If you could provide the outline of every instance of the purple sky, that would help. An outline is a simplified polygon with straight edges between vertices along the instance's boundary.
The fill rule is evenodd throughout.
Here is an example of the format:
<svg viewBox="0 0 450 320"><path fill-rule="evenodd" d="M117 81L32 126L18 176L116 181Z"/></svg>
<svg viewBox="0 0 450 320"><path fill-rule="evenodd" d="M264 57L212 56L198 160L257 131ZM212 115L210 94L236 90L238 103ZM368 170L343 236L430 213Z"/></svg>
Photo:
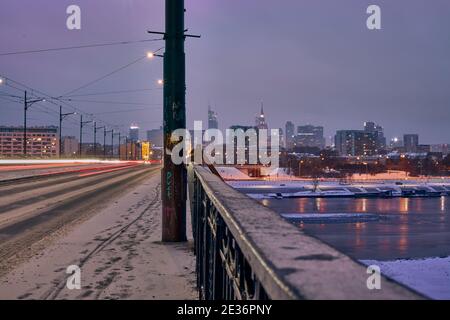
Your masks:
<svg viewBox="0 0 450 320"><path fill-rule="evenodd" d="M192 33L201 33L203 38L188 40L186 48L187 60L187 104L189 127L196 120L206 120L208 100L219 115L220 126L224 128L234 124L252 124L263 99L270 128L283 127L287 119L293 121L296 125L310 123L324 126L328 138L338 129L359 129L364 121L372 120L384 126L388 137L405 133L420 133L422 143L450 143L450 2L446 0L421 1L309 0L186 0L186 25ZM2 0L0 4L0 52L68 46L150 38L146 30L162 30L164 25L164 1L135 0ZM56 96L72 90L144 55L147 50L153 50L165 44L157 42L131 45L0 57L0 74ZM87 100L146 103L149 109L135 111L143 106L76 102L71 103L90 114L129 109L134 110L126 113L103 114L96 117L121 126L124 131L134 121L144 130L159 127L162 116L162 91L158 89L150 92L77 98ZM155 88L157 79L162 78L162 60L143 61L94 85L81 90L78 94L120 90ZM0 124L19 125L22 121L22 109L19 105L0 100ZM82 8L82 31L68 31L65 26L66 6L76 4ZM369 31L366 27L366 9L369 4L381 5L383 31ZM36 107L29 115L31 125L57 124L57 116L40 112ZM65 134L78 135L75 122L66 122ZM2 87L0 91L15 93L13 89ZM47 107L56 110L56 106L46 103Z"/></svg>

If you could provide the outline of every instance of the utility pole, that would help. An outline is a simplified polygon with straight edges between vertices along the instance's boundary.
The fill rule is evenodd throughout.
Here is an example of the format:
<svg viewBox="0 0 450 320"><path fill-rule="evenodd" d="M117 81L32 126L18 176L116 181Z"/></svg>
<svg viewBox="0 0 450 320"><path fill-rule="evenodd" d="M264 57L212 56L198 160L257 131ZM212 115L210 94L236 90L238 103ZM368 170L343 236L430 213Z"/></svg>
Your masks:
<svg viewBox="0 0 450 320"><path fill-rule="evenodd" d="M114 157L114 130L111 130L111 136L112 140L111 145L111 159L115 158Z"/></svg>
<svg viewBox="0 0 450 320"><path fill-rule="evenodd" d="M97 132L99 129L105 129L105 126L99 127L96 126L96 122L94 122L94 156L97 157L97 146L96 142Z"/></svg>
<svg viewBox="0 0 450 320"><path fill-rule="evenodd" d="M76 113L77 112L67 113L62 113L62 106L60 106L59 109L59 156L61 159L62 153L62 123L65 117L69 116L70 115L75 115Z"/></svg>
<svg viewBox="0 0 450 320"><path fill-rule="evenodd" d="M107 133L113 132L113 130L106 130L106 127L104 127L104 142L103 146L104 152L104 159L106 159L107 152L106 151L106 137Z"/></svg>
<svg viewBox="0 0 450 320"><path fill-rule="evenodd" d="M119 137L118 152L118 158L120 161L121 155L121 147L120 149L121 145L121 134L120 131L118 135Z"/></svg>
<svg viewBox="0 0 450 320"><path fill-rule="evenodd" d="M24 94L24 123L23 142L23 152L25 157L27 157L27 114L28 106L27 95L27 91L25 91Z"/></svg>
<svg viewBox="0 0 450 320"><path fill-rule="evenodd" d="M23 153L25 158L27 155L27 112L31 105L38 102L45 101L45 99L42 99L28 100L27 93L26 89L24 92L24 123L23 142Z"/></svg>
<svg viewBox="0 0 450 320"><path fill-rule="evenodd" d="M165 31L164 35L165 43L164 64L164 108L163 112L164 124L164 166L162 172L162 214L162 241L167 242L179 242L186 241L186 215L187 185L186 169L184 164L176 165L171 161L171 151L177 143L171 140L171 135L174 130L179 129L186 129L185 95L186 91L185 76L185 60L184 43L186 37L200 37L185 34L184 21L184 0L165 0ZM149 33L159 33L153 32L149 31Z"/></svg>
<svg viewBox="0 0 450 320"><path fill-rule="evenodd" d="M103 157L105 160L106 156L106 132L107 134L106 129L106 127L104 127L104 134L103 149Z"/></svg>
<svg viewBox="0 0 450 320"><path fill-rule="evenodd" d="M120 132L118 133L113 134L114 137L115 135L118 136L118 156L120 161L120 148L121 138L121 134ZM113 153L113 159L114 157L114 151Z"/></svg>
<svg viewBox="0 0 450 320"><path fill-rule="evenodd" d="M83 121L83 115L80 115L80 132L79 149L79 156L81 159L82 155L82 144L83 132L83 128L85 124L91 123L94 121Z"/></svg>
<svg viewBox="0 0 450 320"><path fill-rule="evenodd" d="M126 135L125 138L125 160L128 160L128 139Z"/></svg>

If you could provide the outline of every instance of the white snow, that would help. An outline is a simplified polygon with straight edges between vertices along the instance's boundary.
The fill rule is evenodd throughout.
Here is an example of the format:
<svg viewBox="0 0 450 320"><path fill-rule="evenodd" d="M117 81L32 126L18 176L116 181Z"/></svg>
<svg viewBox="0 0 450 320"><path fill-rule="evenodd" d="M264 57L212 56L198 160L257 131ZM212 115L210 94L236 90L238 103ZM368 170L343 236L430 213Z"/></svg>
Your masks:
<svg viewBox="0 0 450 320"><path fill-rule="evenodd" d="M223 179L230 180L246 180L253 179L241 171L233 167L216 167L216 169Z"/></svg>
<svg viewBox="0 0 450 320"><path fill-rule="evenodd" d="M446 257L444 258L431 258L411 260L380 261L372 260L361 260L362 263L366 265L378 265L381 269L381 273L433 299L446 300L450 299L450 257Z"/></svg>

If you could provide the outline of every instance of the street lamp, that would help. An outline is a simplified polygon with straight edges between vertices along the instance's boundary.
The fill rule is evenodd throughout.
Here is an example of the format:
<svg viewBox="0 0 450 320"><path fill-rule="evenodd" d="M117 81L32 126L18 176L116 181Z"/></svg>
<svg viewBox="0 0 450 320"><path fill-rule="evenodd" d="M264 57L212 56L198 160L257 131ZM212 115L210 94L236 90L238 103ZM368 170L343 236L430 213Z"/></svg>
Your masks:
<svg viewBox="0 0 450 320"><path fill-rule="evenodd" d="M25 158L27 155L27 112L30 107L35 103L42 102L46 102L45 98L41 98L30 100L28 100L27 95L27 91L24 91L24 123L23 142L23 151Z"/></svg>
<svg viewBox="0 0 450 320"><path fill-rule="evenodd" d="M155 52L148 51L150 52L147 52L147 58L149 59L153 59L155 57L159 57L163 58L164 56L160 54L156 54Z"/></svg>
<svg viewBox="0 0 450 320"><path fill-rule="evenodd" d="M299 162L299 177L301 178L302 164L305 162L302 160L300 161Z"/></svg>
<svg viewBox="0 0 450 320"><path fill-rule="evenodd" d="M66 113L62 113L62 106L60 106L59 111L59 156L61 159L62 141L62 121L68 116L72 115L76 115L76 112Z"/></svg>
<svg viewBox="0 0 450 320"><path fill-rule="evenodd" d="M79 150L79 156L81 159L82 153L82 143L83 133L82 135L83 128L85 124L91 123L94 121L83 121L83 115L80 115L80 133Z"/></svg>
<svg viewBox="0 0 450 320"><path fill-rule="evenodd" d="M5 79L1 77L0 78L0 85L4 85L5 83Z"/></svg>
<svg viewBox="0 0 450 320"><path fill-rule="evenodd" d="M165 82L161 79L160 79L157 81L158 85L163 85L164 83Z"/></svg>

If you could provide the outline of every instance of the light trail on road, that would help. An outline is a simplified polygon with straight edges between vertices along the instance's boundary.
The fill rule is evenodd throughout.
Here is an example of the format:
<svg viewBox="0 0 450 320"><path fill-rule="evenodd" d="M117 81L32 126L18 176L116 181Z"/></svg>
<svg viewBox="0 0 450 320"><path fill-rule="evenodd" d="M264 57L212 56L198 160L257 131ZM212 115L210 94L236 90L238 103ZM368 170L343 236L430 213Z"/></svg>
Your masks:
<svg viewBox="0 0 450 320"><path fill-rule="evenodd" d="M159 172L160 166L146 165L135 163L125 163L114 166L90 167L84 169L89 170L86 174L82 174L77 170L60 174L50 174L36 178L25 178L14 183L0 183L0 277L16 265L31 257L32 253L31 247L61 230L69 227L76 222L94 215L109 204L135 186L144 181L150 176Z"/></svg>

